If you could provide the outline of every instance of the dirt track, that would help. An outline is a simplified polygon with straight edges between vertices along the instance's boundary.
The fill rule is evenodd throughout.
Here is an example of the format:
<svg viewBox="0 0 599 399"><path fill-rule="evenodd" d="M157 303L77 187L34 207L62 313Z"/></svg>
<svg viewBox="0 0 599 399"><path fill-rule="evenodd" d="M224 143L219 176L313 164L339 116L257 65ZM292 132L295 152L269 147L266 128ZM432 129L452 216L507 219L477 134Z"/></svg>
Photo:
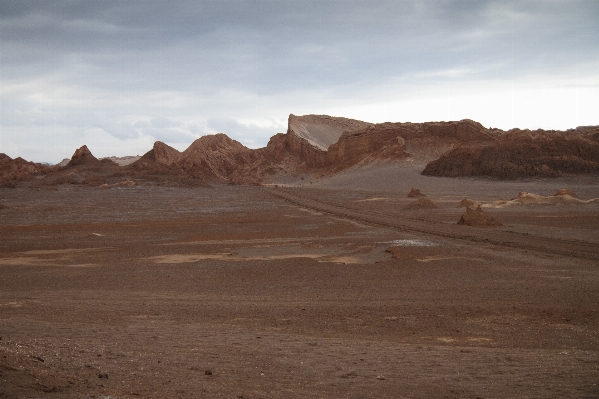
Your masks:
<svg viewBox="0 0 599 399"><path fill-rule="evenodd" d="M412 398L599 397L599 270L595 260L542 252L539 242L566 253L568 235L574 243L586 241L595 255L597 208L540 209L525 217L522 209L498 211L507 231L477 231L454 225L460 210L446 204L434 211L399 211L406 199L395 200L389 193L354 192L322 189L288 192L298 195L353 212L360 217L338 218L311 202L308 209L278 199L255 187L218 186L213 189L175 189L146 187L101 190L64 186L55 191L23 189L0 190L0 258L0 398L195 398L199 397L252 398ZM519 237L525 231L533 238L533 251L478 240L450 238L452 234L477 237ZM591 221L588 227L574 229L565 224L570 219ZM388 214L388 225L367 219ZM432 231L408 229L413 224ZM393 224L409 227L400 232Z"/></svg>
<svg viewBox="0 0 599 399"><path fill-rule="evenodd" d="M382 212L360 210L331 204L298 195L283 189L264 189L269 194L285 200L295 205L322 212L338 217L369 223L402 231L479 242L484 242L496 245L533 250L543 253L549 253L595 260L599 260L599 244L582 240L562 239L558 238L537 236L503 229L491 229L469 228L465 226L457 228L452 225L406 217L399 219L391 219Z"/></svg>

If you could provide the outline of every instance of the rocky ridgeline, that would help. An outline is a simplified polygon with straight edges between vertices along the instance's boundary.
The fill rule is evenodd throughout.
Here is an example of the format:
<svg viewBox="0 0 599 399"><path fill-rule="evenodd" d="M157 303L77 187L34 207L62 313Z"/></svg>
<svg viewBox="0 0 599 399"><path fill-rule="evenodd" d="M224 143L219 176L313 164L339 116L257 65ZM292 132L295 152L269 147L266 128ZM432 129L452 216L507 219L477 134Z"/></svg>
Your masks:
<svg viewBox="0 0 599 399"><path fill-rule="evenodd" d="M287 132L274 135L266 147L253 150L221 133L201 137L193 142L185 151L181 152L161 142L156 142L151 150L138 159L127 157L127 165L121 165L108 158L97 160L85 145L76 151L71 159L53 167L26 161L21 158L13 159L0 153L0 185L7 187L15 186L21 181L29 181L36 184L80 184L117 186L125 179L134 179L159 184L208 187L210 183L228 182L239 184L255 184L268 183L281 176L296 176L301 174L326 175L354 166L383 160L428 162L423 174L438 176L490 176L502 179L539 176L557 176L568 174L593 173L599 171L599 127L582 127L562 132L538 130L534 132L516 129L507 132L497 129L489 129L472 120L447 122L407 123L387 123L373 124L351 119L321 115L289 116Z"/></svg>
<svg viewBox="0 0 599 399"><path fill-rule="evenodd" d="M497 140L485 146L471 147L460 147L453 149L427 165L422 173L426 175L451 177L466 176L488 176L500 179L514 179L528 177L554 177L571 174L581 174L599 172L599 127L583 127L566 131L549 131L539 130L533 131L513 129L500 136Z"/></svg>

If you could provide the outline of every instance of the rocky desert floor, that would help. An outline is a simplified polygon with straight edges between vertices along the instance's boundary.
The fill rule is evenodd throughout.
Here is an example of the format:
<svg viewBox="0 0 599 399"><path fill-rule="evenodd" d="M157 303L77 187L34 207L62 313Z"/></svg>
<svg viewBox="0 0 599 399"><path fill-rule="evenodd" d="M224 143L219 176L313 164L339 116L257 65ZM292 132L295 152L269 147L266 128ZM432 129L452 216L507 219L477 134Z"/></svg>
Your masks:
<svg viewBox="0 0 599 399"><path fill-rule="evenodd" d="M291 186L266 187L218 185L211 189L138 186L107 189L67 185L43 188L0 189L0 352L0 398L472 398L599 398L599 205L529 205L485 209L506 226L498 228L477 228L455 224L465 210L456 206L465 197L484 202L515 198L521 190L547 196L568 187L582 199L599 198L599 177L586 177L504 182L482 179L446 179L419 176L417 167L384 164L352 169L325 179L306 178ZM405 209L414 199L405 195L416 186L439 206L435 209Z"/></svg>

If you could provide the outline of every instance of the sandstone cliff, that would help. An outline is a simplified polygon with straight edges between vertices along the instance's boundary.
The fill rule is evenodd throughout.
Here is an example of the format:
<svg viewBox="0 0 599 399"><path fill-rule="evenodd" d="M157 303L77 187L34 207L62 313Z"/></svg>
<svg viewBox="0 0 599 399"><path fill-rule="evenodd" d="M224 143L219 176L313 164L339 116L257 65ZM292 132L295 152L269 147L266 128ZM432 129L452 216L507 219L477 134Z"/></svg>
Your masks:
<svg viewBox="0 0 599 399"><path fill-rule="evenodd" d="M305 166L312 168L322 168L330 165L327 159L327 151L331 145L337 142L344 132L351 132L363 129L373 124L357 120L339 117L333 117L325 115L317 115L297 116L290 114L288 121L288 129L285 138L285 148L289 153L305 162Z"/></svg>

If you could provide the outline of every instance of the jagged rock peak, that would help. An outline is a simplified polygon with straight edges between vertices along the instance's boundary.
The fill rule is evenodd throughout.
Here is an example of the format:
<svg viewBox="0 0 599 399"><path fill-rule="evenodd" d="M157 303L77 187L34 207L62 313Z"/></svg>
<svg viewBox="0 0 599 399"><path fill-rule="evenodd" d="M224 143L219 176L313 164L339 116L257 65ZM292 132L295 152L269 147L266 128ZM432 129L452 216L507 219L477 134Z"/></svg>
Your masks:
<svg viewBox="0 0 599 399"><path fill-rule="evenodd" d="M167 165L171 165L175 163L181 159L181 152L170 146L160 141L156 141L154 144L153 149L148 152L144 154L143 158L152 160L159 163Z"/></svg>
<svg viewBox="0 0 599 399"><path fill-rule="evenodd" d="M76 150L67 166L68 167L87 164L99 164L101 163L90 151L86 145L83 146Z"/></svg>

